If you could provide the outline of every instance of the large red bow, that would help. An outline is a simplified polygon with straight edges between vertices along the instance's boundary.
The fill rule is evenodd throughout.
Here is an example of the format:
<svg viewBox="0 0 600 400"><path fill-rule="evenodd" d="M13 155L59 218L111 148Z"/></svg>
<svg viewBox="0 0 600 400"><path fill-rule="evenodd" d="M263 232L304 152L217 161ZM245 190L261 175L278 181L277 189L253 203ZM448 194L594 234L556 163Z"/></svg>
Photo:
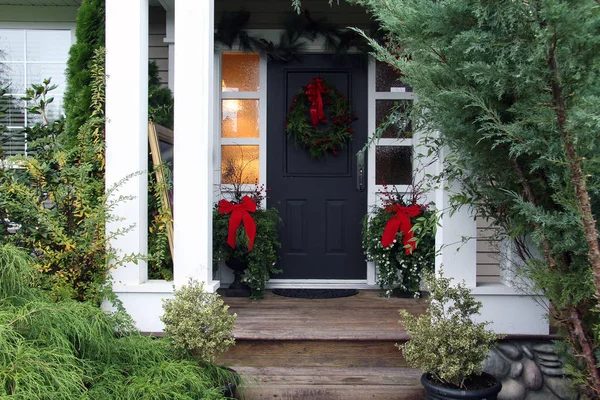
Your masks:
<svg viewBox="0 0 600 400"><path fill-rule="evenodd" d="M236 233L242 222L248 238L248 251L252 250L256 233L256 223L250 215L249 212L256 212L257 206L255 202L248 196L244 196L239 204L234 204L224 199L219 202L218 210L220 214L231 214L228 227L228 236L227 243L234 249L236 245Z"/></svg>
<svg viewBox="0 0 600 400"><path fill-rule="evenodd" d="M319 78L314 78L312 83L307 85L305 93L312 104L310 111L312 124L315 128L320 121L327 122L324 115L322 94L330 92L328 88L324 86L323 79Z"/></svg>
<svg viewBox="0 0 600 400"><path fill-rule="evenodd" d="M398 230L402 231L406 254L411 254L416 248L416 243L412 240L414 237L412 230L412 225L409 218L418 216L421 212L420 207L416 205L405 207L396 204L385 207L387 211L395 214L388 222L384 230L382 238L382 245L386 247L390 246L396 237Z"/></svg>

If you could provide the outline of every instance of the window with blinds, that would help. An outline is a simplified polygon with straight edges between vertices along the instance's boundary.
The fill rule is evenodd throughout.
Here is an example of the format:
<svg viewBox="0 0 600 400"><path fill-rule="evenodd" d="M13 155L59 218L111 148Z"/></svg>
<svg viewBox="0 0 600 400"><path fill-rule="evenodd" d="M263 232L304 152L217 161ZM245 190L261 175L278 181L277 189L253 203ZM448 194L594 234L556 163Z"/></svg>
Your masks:
<svg viewBox="0 0 600 400"><path fill-rule="evenodd" d="M0 29L0 85L8 85L8 93L0 98L0 108L5 110L5 115L0 120L0 124L7 128L1 142L4 156L27 154L27 139L23 131L26 126L32 126L41 120L41 116L28 113L25 109L26 103L21 99L25 94L25 88L33 84L41 84L44 79L49 78L59 87L53 92L54 101L47 107L48 117L53 120L59 118L62 113L62 105L66 83L65 73L69 50L72 43L72 31L68 29Z"/></svg>

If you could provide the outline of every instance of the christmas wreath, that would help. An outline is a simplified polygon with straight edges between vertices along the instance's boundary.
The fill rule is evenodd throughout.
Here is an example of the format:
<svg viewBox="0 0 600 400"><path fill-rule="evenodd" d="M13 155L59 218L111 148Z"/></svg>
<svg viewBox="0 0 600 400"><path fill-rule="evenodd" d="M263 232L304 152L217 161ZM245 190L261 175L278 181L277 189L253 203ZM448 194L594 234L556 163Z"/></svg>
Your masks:
<svg viewBox="0 0 600 400"><path fill-rule="evenodd" d="M286 131L294 140L295 145L308 150L312 158L319 159L330 153L337 155L339 151L345 147L346 143L353 139L351 124L356 118L350 109L348 101L337 89L320 78L314 78L308 85L300 89L293 100L286 118ZM325 129L320 129L321 124L328 124ZM329 115L325 115L326 108Z"/></svg>

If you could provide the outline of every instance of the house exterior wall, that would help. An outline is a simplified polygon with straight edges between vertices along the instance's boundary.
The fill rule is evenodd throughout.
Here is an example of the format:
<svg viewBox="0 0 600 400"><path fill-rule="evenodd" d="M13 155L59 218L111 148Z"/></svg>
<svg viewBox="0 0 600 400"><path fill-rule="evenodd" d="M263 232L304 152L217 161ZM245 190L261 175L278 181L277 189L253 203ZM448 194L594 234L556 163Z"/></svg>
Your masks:
<svg viewBox="0 0 600 400"><path fill-rule="evenodd" d="M109 116L117 128L107 129L107 152L117 149L139 150L135 156L145 158L147 153L143 113L147 98L144 93L145 68L140 53L132 56L131 49L147 48L148 57L158 61L162 80L175 88L175 128L179 135L175 142L179 168L175 173L176 185L189 191L175 190L175 228L176 248L175 285L184 284L191 275L209 284L211 290L217 289L219 281L212 281L210 211L212 206L213 156L217 150L210 136L191 134L199 132L214 132L219 120L214 108L216 86L212 37L213 27L212 1L178 0L176 32L179 38L176 46L170 46L160 39L169 36L167 27L176 20L160 9L150 8L148 15L140 17L139 10L148 4L143 0L129 0L126 6L117 0L107 0L113 7L113 14L107 13L107 27L111 27L112 39L107 41L108 53L121 55L106 65L110 85L117 75L123 84L113 84L107 91L107 108L119 116ZM547 334L547 322L541 318L545 311L534 296L526 295L500 283L480 286L476 278L477 244L461 247L460 254L450 245L436 261L438 267L444 266L447 275L466 280L476 296L485 305L480 319L492 321L496 332L520 334ZM116 275L121 278L113 288L142 331L161 331L159 300L173 295L173 283L161 281L147 281L142 270L128 265ZM289 11L289 2L261 0L221 0L215 2L217 22L222 13L246 8L253 12L248 28L261 29L281 29L285 12ZM0 26L39 22L74 25L76 14L75 7L24 7L0 6ZM360 8L351 7L344 2L332 12L325 0L302 0L314 20L326 15L328 20L341 26L353 25L368 26L368 18ZM465 212L445 219L440 230L438 245L456 242L462 235L477 236L477 228L472 215ZM112 168L114 181L128 171L117 169L126 155L112 154L107 160L107 171ZM123 131L135 133L135 144L128 147L123 145ZM434 196L439 208L447 206L448 194L441 191ZM139 110L134 127L130 130L131 110ZM139 204L131 209L132 213L141 215L144 201L139 200ZM191 81L199 82L202 90L194 91L187 90ZM168 64L177 66L177 80L170 82L168 78L174 71ZM138 189L133 190L143 198L146 193L140 180ZM135 80L135 96L131 96L131 80ZM132 61L137 68L122 68ZM145 241L141 237L134 239L139 246ZM519 309L519 320L514 317L514 309ZM142 170L136 164L131 170ZM139 232L146 228L141 223ZM188 182L195 182L196 188Z"/></svg>

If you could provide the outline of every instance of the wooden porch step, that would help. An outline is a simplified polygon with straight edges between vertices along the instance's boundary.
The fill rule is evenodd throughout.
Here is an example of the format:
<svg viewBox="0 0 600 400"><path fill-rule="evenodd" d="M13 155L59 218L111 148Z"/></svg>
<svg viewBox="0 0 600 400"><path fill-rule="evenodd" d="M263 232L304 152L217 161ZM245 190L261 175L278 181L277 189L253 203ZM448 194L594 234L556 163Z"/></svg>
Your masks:
<svg viewBox="0 0 600 400"><path fill-rule="evenodd" d="M244 298L224 298L231 311L238 314L233 334L236 340L332 340L364 341L404 341L409 338L402 326L398 324L398 310L402 308L414 314L422 314L427 306L422 299L382 298L378 290L361 290L357 296L334 299L300 299L281 297L267 291L263 300L255 301Z"/></svg>
<svg viewBox="0 0 600 400"><path fill-rule="evenodd" d="M319 340L237 340L236 345L220 357L218 363L228 365L242 365L248 367L322 367L357 368L378 367L399 368L407 366L402 353L395 345L396 341L341 341Z"/></svg>
<svg viewBox="0 0 600 400"><path fill-rule="evenodd" d="M281 400L360 400L368 399L381 400L415 400L423 398L423 390L420 381L421 372L417 370L404 368L344 368L322 367L288 367L284 368L254 367L233 367L245 377L245 385L238 392L237 398L244 400L274 399Z"/></svg>

